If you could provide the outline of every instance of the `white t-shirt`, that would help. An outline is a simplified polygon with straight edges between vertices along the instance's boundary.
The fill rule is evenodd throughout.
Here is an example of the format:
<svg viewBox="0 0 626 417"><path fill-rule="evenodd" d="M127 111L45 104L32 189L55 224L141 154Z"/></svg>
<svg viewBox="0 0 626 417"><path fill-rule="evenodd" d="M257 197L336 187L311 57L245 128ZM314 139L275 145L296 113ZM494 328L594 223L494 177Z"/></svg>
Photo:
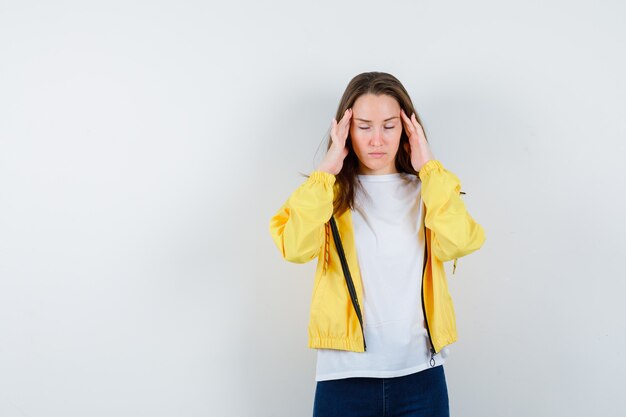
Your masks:
<svg viewBox="0 0 626 417"><path fill-rule="evenodd" d="M357 188L352 218L358 261L363 283L363 297L362 301L364 333L367 348L365 353L331 349L317 349L316 381L355 377L390 377L403 376L430 368L430 343L425 325L421 301L421 290L425 243L424 239L421 182L417 176L404 173L379 175L357 175L366 193ZM449 350L445 348L434 356L436 366L443 364Z"/></svg>

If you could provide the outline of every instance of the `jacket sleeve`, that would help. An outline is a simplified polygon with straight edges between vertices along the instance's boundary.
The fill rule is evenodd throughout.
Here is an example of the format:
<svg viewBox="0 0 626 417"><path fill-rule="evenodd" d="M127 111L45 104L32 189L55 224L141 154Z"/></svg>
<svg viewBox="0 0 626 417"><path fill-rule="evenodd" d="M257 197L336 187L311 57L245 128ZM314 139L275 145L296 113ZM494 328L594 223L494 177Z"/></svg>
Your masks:
<svg viewBox="0 0 626 417"><path fill-rule="evenodd" d="M446 170L438 160L430 160L422 166L418 174L422 182L421 194L426 208L425 224L432 232L431 244L434 256L443 262L462 257L479 249L485 240L485 232L481 225L474 220L467 211L465 205L460 196L461 184L459 178L454 174Z"/></svg>
<svg viewBox="0 0 626 417"><path fill-rule="evenodd" d="M284 258L288 261L296 263L305 263L317 257L324 243L324 224L330 220L333 213L334 184L336 179L334 175L321 171L314 171L305 182L296 189L278 211L271 219L269 226L270 233L276 245Z"/></svg>

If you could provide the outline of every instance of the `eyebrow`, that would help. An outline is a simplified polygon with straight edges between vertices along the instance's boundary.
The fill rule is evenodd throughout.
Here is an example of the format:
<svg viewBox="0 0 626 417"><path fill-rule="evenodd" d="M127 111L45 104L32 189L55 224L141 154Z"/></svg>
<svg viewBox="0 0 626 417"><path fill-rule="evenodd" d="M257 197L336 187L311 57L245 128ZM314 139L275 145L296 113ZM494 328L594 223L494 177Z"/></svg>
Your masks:
<svg viewBox="0 0 626 417"><path fill-rule="evenodd" d="M364 119L360 118L355 118L353 119L358 120L364 122L371 123L371 120ZM386 122L397 118L399 119L398 115L384 120L384 122Z"/></svg>

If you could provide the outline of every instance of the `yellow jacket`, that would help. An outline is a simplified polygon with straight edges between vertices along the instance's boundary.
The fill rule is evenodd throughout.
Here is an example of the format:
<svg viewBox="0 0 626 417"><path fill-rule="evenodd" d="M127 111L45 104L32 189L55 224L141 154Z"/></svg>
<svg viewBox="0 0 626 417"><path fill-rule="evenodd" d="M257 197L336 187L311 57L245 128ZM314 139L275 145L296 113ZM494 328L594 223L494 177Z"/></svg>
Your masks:
<svg viewBox="0 0 626 417"><path fill-rule="evenodd" d="M295 190L270 221L270 233L282 256L290 262L305 263L318 257L313 289L308 330L310 348L327 348L363 352L366 348L361 324L353 306L330 228L329 221L333 213L333 200L335 188L335 175L320 171L314 171L301 186ZM422 301L426 325L434 353L438 352L445 346L457 340L456 323L452 300L448 290L443 262L457 259L479 249L485 240L484 230L469 214L460 196L461 184L457 176L446 170L438 160L429 160L421 169L418 174L422 184L421 191L426 239L422 285ZM353 233L351 211L347 209L341 216L335 216L358 301L362 299L363 290Z"/></svg>

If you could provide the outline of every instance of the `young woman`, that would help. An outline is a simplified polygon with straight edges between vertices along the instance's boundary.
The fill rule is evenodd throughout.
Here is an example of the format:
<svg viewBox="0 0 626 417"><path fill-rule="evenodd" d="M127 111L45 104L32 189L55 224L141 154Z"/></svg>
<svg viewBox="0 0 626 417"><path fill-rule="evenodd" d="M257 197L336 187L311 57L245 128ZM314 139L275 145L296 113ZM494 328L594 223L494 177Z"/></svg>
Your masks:
<svg viewBox="0 0 626 417"><path fill-rule="evenodd" d="M270 221L270 232L283 257L290 262L304 263L317 258L317 263L308 331L310 348L317 349L316 386L313 417L348 416L449 416L449 404L443 364L448 353L447 346L457 339L454 310L448 289L443 262L457 259L479 249L485 240L484 230L469 214L461 197L461 181L434 157L408 93L395 77L387 73L369 72L354 77L346 88L331 126L329 143L326 155L315 171L291 195Z"/></svg>

